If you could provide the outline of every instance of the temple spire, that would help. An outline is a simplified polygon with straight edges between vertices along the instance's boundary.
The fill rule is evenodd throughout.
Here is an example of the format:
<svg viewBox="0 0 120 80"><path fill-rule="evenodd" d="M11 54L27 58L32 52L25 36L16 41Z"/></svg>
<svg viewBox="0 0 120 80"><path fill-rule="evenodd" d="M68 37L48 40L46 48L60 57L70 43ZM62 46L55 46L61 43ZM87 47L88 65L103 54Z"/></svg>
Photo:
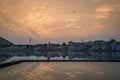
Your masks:
<svg viewBox="0 0 120 80"><path fill-rule="evenodd" d="M31 45L31 36L29 39L29 45Z"/></svg>

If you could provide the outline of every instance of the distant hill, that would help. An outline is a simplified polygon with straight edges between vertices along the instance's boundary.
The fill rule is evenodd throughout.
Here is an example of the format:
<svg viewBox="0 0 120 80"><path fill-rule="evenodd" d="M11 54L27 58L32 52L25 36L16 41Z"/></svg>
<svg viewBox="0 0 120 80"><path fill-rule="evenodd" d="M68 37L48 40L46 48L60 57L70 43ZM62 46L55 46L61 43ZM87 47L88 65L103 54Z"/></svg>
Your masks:
<svg viewBox="0 0 120 80"><path fill-rule="evenodd" d="M0 46L13 45L13 43L1 37L0 38Z"/></svg>

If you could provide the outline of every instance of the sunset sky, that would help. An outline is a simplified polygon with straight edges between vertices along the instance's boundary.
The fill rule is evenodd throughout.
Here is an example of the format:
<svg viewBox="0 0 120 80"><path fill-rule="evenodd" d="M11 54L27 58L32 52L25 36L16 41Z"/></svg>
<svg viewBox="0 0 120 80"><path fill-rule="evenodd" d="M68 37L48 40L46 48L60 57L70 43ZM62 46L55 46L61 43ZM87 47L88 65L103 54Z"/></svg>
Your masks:
<svg viewBox="0 0 120 80"><path fill-rule="evenodd" d="M30 36L32 39L32 44L39 43L45 43L50 41L55 43L59 43L71 41L78 41L76 42L83 40L99 40L103 39L104 40L108 40L114 38L118 40L120 40L120 0L0 0L0 36L1 36L7 39L16 44L27 44Z"/></svg>

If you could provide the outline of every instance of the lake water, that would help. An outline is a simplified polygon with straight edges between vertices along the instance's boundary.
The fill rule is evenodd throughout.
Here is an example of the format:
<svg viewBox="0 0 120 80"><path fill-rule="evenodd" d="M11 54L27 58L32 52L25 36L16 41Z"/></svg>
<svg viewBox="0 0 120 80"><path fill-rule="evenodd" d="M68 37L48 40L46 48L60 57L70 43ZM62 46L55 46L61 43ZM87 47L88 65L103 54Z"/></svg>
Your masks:
<svg viewBox="0 0 120 80"><path fill-rule="evenodd" d="M29 57L33 56L41 58L39 57L45 57L47 60L47 57L50 57L50 59L58 57L56 58L59 59L60 58L64 60L65 59L73 59L71 60L78 59L82 60L80 59L85 60L120 60L120 52L85 52L87 53L83 52L79 52L81 51L75 52L76 51L71 51L67 53L57 52L41 52L37 51L39 52L32 53L28 55L26 54L28 53L13 52L12 54L11 52L9 53L0 52L0 63L2 63L12 58L13 57L17 57L15 56L20 57Z"/></svg>
<svg viewBox="0 0 120 80"><path fill-rule="evenodd" d="M24 63L19 64L4 68L0 69L0 80L120 80L120 63L114 62L116 63L112 62L49 62L51 63L43 62L32 62L34 63L30 62L28 63L22 62Z"/></svg>

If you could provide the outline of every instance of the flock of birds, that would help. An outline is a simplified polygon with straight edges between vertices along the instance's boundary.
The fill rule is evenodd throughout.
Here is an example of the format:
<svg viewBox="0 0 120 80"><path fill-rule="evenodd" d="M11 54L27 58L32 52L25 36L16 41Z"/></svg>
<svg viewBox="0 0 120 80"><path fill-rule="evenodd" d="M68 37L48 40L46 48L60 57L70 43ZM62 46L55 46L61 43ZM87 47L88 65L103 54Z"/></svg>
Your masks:
<svg viewBox="0 0 120 80"><path fill-rule="evenodd" d="M73 11L73 14L77 13L75 12L77 11ZM68 23L70 24L71 22L69 19Z"/></svg>

